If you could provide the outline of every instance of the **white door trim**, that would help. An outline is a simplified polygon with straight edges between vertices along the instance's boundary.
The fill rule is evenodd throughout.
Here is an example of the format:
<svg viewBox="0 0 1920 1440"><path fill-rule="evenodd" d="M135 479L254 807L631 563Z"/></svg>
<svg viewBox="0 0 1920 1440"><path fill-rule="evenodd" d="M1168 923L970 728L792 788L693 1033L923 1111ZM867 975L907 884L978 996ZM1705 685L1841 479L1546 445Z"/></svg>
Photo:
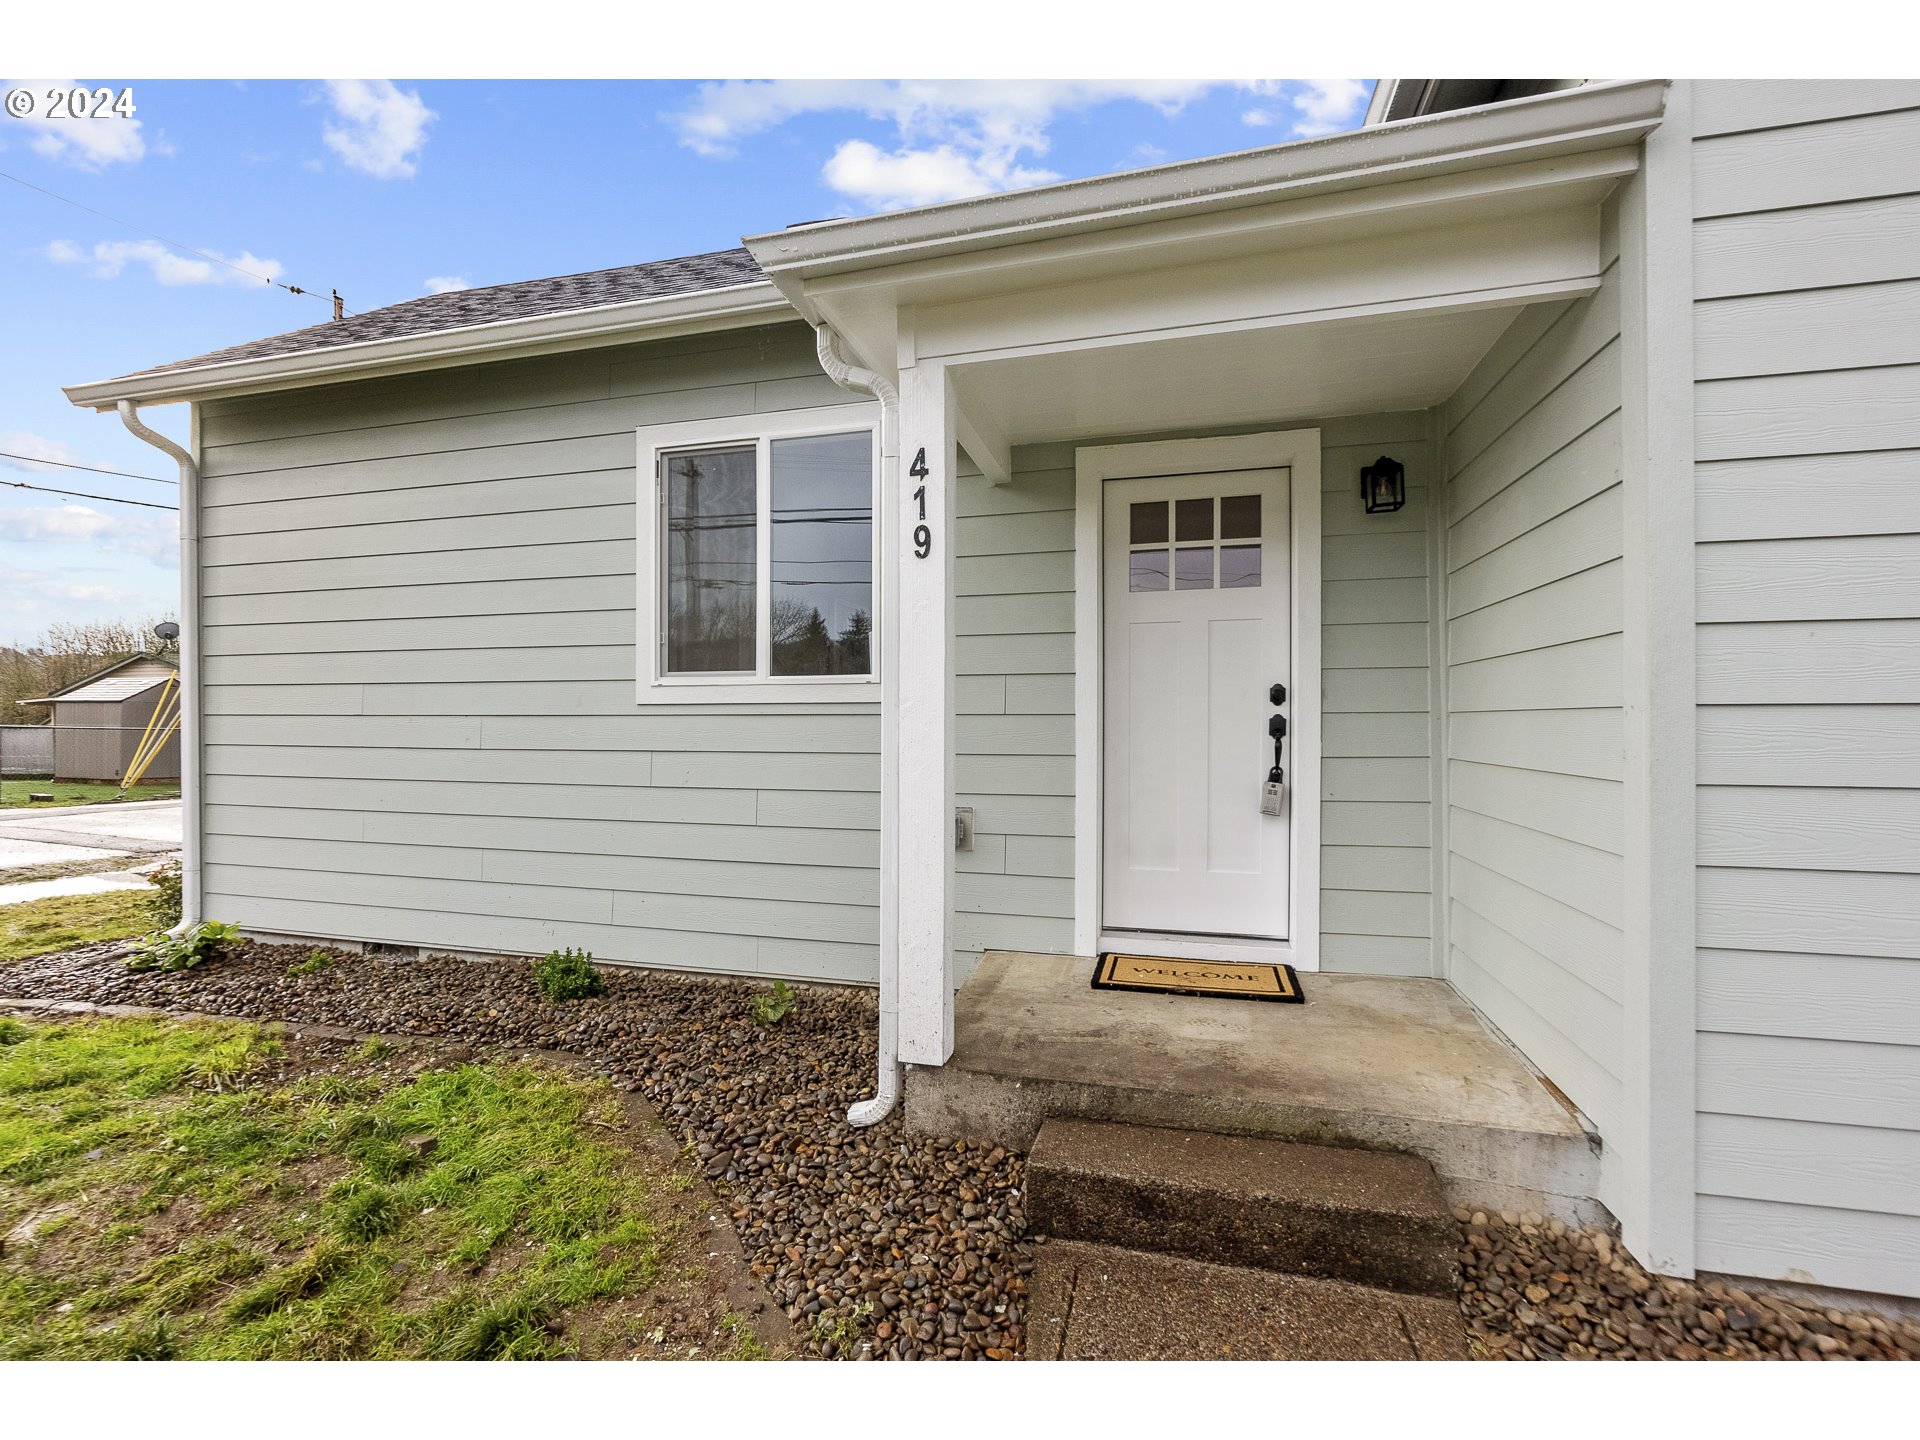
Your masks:
<svg viewBox="0 0 1920 1440"><path fill-rule="evenodd" d="M1233 436L1078 448L1076 452L1075 585L1075 812L1074 949L1079 954L1097 954L1101 939L1103 726L1102 497L1107 479L1288 467L1292 500L1291 615L1294 682L1288 705L1292 827L1290 874L1290 963L1301 969L1318 969L1319 939L1321 761L1321 442L1318 428Z"/></svg>

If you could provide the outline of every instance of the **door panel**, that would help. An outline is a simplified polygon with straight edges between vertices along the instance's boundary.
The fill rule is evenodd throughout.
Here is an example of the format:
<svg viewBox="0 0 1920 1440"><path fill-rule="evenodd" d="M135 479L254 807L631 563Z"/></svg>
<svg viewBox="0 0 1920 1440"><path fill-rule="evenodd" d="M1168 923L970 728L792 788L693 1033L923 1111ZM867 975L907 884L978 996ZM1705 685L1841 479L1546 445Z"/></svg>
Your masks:
<svg viewBox="0 0 1920 1440"><path fill-rule="evenodd" d="M1108 481L1103 495L1104 731L1103 925L1116 928L1284 938L1288 935L1289 815L1261 816L1260 793L1272 760L1268 690L1275 681L1291 687L1289 471L1269 469Z"/></svg>

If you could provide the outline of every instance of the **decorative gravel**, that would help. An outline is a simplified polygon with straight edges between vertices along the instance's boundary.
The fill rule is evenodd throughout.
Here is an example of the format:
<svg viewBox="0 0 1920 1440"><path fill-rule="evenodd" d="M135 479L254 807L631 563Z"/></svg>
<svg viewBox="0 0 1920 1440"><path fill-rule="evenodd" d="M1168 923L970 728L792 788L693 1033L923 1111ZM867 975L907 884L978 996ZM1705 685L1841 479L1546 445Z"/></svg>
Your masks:
<svg viewBox="0 0 1920 1440"><path fill-rule="evenodd" d="M334 954L331 966L308 976L285 973L311 949L246 944L190 972L128 972L109 946L19 962L0 971L0 992L23 998L59 998L343 1026L361 1031L436 1036L476 1046L555 1049L588 1057L619 1087L641 1091L704 1164L704 1175L724 1200L754 1270L801 1328L806 1344L825 1358L1012 1359L1024 1351L1023 1312L1032 1259L1024 1237L1022 1158L1002 1149L906 1136L898 1112L878 1126L856 1130L843 1119L848 1104L872 1092L876 1018L870 993L802 986L791 1011L778 1025L755 1024L750 1005L762 987L637 970L606 970L604 995L556 1007L535 988L525 962Z"/></svg>
<svg viewBox="0 0 1920 1440"><path fill-rule="evenodd" d="M801 986L791 1014L774 1026L751 1019L756 985L635 970L604 971L606 994L556 1007L536 989L525 963L331 953L333 964L310 975L287 974L311 949L243 944L190 973L127 972L113 944L18 962L0 969L0 993L342 1026L366 1032L435 1036L478 1047L557 1049L586 1057L620 1087L642 1092L703 1163L705 1176L725 1201L754 1271L800 1327L813 1352L829 1358L1012 1359L1024 1354L1023 1314L1033 1252L1025 1235L1023 1157L998 1148L906 1136L898 1114L864 1131L844 1122L846 1106L872 1089L875 1010L869 992ZM1721 1286L1648 1275L1606 1235L1523 1214L1460 1211L1463 1310L1474 1355L1491 1359L1658 1358L1917 1358L1920 1326Z"/></svg>
<svg viewBox="0 0 1920 1440"><path fill-rule="evenodd" d="M1716 1281L1701 1283L1648 1274L1605 1233L1571 1228L1535 1214L1454 1211L1462 1226L1462 1307L1474 1356L1492 1359L1913 1359L1920 1356L1920 1325L1752 1292Z"/></svg>

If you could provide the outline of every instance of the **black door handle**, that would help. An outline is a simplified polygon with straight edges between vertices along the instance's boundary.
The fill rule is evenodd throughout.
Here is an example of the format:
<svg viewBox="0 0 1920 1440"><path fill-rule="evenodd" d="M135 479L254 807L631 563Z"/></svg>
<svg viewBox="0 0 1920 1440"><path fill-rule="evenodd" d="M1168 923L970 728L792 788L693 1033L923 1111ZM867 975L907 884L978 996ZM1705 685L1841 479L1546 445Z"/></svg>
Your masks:
<svg viewBox="0 0 1920 1440"><path fill-rule="evenodd" d="M1277 742L1287 734L1287 722L1284 716L1275 714L1269 719L1268 734Z"/></svg>

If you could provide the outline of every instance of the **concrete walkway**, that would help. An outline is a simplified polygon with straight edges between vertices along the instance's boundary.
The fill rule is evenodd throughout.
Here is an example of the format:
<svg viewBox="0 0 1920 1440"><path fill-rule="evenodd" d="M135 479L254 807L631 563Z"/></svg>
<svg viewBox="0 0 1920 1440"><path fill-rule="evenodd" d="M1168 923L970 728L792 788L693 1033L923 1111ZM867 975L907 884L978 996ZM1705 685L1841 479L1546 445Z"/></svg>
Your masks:
<svg viewBox="0 0 1920 1440"><path fill-rule="evenodd" d="M179 851L181 843L181 801L171 800L0 812L0 907L58 896L98 893L147 885L146 877L130 867L160 862ZM129 868L13 884L6 883L8 875L41 867L126 858Z"/></svg>
<svg viewBox="0 0 1920 1440"><path fill-rule="evenodd" d="M0 810L0 870L50 863L58 857L26 858L36 846L58 845L88 850L92 855L68 855L69 859L97 858L109 854L168 854L180 850L182 830L181 801L172 800L62 807L31 810Z"/></svg>

